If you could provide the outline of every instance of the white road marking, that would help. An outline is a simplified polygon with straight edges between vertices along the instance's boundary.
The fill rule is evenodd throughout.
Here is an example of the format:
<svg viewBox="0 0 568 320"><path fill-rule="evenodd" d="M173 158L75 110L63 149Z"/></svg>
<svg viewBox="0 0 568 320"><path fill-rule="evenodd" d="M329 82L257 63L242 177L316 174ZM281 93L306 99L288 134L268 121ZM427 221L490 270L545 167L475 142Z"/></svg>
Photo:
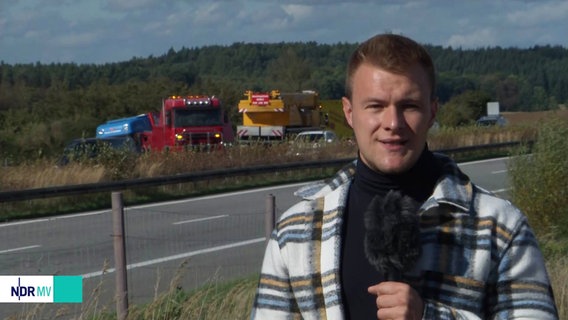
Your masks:
<svg viewBox="0 0 568 320"><path fill-rule="evenodd" d="M504 188L502 189L492 190L493 193L501 193L506 192L510 190L510 188Z"/></svg>
<svg viewBox="0 0 568 320"><path fill-rule="evenodd" d="M30 246L22 247L10 249L5 250L1 250L0 253L1 254L13 252L27 250L27 249L31 249L41 247L41 245L32 245Z"/></svg>
<svg viewBox="0 0 568 320"><path fill-rule="evenodd" d="M174 222L173 225L178 225L188 223L198 222L210 220L224 218L230 216L228 215L217 215L219 216L215 216L203 218L194 219L182 221Z"/></svg>
<svg viewBox="0 0 568 320"><path fill-rule="evenodd" d="M22 221L7 223L0 224L0 228L3 227L13 226L18 225L31 224L29 223L44 222L49 221L49 219L36 219L34 220Z"/></svg>
<svg viewBox="0 0 568 320"><path fill-rule="evenodd" d="M143 267L164 262L186 258L193 256L214 252L237 247L249 245L265 241L265 237L260 237L262 238L257 238L214 247L199 250L180 254L156 259L149 260L137 263L127 265L127 270ZM110 273L115 272L115 268L110 268L106 270L94 272L85 274L82 275L83 279L99 276Z"/></svg>
<svg viewBox="0 0 568 320"><path fill-rule="evenodd" d="M508 172L508 170L500 170L496 171L492 171L491 174L499 174Z"/></svg>
<svg viewBox="0 0 568 320"><path fill-rule="evenodd" d="M510 157L503 157L499 158L494 158L490 159L480 160L475 161L458 163L458 166L462 166L478 164L483 163L499 161L500 161L512 158Z"/></svg>

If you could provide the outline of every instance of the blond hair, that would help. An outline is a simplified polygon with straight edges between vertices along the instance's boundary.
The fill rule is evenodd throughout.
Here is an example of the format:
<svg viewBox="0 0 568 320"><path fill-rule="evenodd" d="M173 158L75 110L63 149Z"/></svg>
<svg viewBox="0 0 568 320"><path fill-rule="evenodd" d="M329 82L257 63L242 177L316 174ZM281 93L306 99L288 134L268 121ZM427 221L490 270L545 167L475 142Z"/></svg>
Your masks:
<svg viewBox="0 0 568 320"><path fill-rule="evenodd" d="M347 68L345 86L345 94L348 99L352 99L352 86L353 76L361 64L367 63L393 73L402 74L406 72L412 67L417 64L421 66L425 72L431 85L431 98L434 99L435 93L436 82L434 65L431 57L424 47L411 39L400 35L390 34L379 34L367 40L358 46L351 56Z"/></svg>

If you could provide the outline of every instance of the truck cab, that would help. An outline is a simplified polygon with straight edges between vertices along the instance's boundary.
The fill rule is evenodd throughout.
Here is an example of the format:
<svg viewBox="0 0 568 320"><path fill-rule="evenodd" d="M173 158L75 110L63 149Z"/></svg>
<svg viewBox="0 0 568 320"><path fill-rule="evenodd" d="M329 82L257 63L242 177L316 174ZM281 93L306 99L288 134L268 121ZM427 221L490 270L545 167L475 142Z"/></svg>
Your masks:
<svg viewBox="0 0 568 320"><path fill-rule="evenodd" d="M228 116L222 108L219 99L215 97L203 96L171 96L164 100L161 111L153 114L152 119L153 125L151 147L158 150L168 149L207 148L212 148L231 144L234 140L233 128Z"/></svg>
<svg viewBox="0 0 568 320"><path fill-rule="evenodd" d="M241 100L238 106L239 112L243 117L242 125L237 126L237 135L240 141L252 140L273 141L273 140L280 141L287 137L302 131L320 129L322 125L321 120L321 109L317 92L309 90L298 92L282 93L278 90L273 90L269 92L253 92L249 90L244 93L246 99Z"/></svg>
<svg viewBox="0 0 568 320"><path fill-rule="evenodd" d="M152 123L150 114L141 114L141 115L130 117L110 120L98 126L96 130L96 139L108 139L120 137L128 137L136 143L138 149L145 150L149 148L150 138L152 134Z"/></svg>

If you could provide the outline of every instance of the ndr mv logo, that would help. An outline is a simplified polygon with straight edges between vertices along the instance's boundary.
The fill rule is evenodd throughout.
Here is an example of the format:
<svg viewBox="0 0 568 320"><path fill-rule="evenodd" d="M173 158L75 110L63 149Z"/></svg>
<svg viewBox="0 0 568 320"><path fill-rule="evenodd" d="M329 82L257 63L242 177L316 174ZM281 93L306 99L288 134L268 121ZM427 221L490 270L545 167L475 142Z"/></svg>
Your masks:
<svg viewBox="0 0 568 320"><path fill-rule="evenodd" d="M82 276L0 276L0 303L39 303L82 303Z"/></svg>
<svg viewBox="0 0 568 320"><path fill-rule="evenodd" d="M51 297L52 291L52 286L46 285L42 285L30 286L22 285L20 276L18 279L18 286L11 286L11 296L16 297L20 301L24 297Z"/></svg>

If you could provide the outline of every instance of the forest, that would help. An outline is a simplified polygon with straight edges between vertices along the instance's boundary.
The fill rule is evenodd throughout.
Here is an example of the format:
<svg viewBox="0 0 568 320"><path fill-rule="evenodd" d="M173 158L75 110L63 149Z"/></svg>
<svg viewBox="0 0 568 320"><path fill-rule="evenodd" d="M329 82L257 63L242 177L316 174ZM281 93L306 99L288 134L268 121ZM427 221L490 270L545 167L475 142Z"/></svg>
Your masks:
<svg viewBox="0 0 568 320"><path fill-rule="evenodd" d="M184 47L178 50L166 49L161 56L133 57L127 61L99 64L53 63L18 64L12 65L0 61L0 159L6 164L30 158L47 157L60 153L64 145L73 138L93 136L97 125L110 119L131 116L159 109L162 99L171 95L214 95L221 98L235 125L240 122L236 105L246 90L265 91L276 89L285 92L310 89L318 91L322 100L340 99L343 94L346 61L358 43L321 44L314 42L303 42L282 43L236 43L224 46ZM499 101L502 111L539 111L559 108L568 104L568 49L560 46L537 46L525 49L499 47L472 49L444 47L425 44L434 59L438 75L437 92L442 107L463 100L463 95L482 97L486 100Z"/></svg>

